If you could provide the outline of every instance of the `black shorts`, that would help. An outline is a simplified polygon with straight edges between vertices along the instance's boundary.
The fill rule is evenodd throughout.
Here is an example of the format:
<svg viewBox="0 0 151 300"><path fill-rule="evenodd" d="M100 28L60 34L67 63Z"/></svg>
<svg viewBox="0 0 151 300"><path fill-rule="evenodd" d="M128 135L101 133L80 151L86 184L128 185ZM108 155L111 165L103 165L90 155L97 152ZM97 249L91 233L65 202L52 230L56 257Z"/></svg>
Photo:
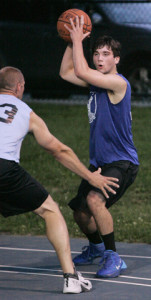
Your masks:
<svg viewBox="0 0 151 300"><path fill-rule="evenodd" d="M110 164L107 164L101 167L102 170L101 174L104 176L110 177L114 177L119 179L118 183L120 187L118 188L112 187L115 191L116 189L116 194L112 194L112 193L107 191L109 198L106 198L106 207L108 208L114 204L118 200L119 200L126 190L134 181L136 177L138 170L139 166L134 164L129 161L118 161ZM87 180L82 180L82 181L79 187L77 196L70 201L68 205L71 209L76 210L81 210L83 211L88 209L87 203L86 200L88 194L91 190L96 191L104 195L102 191L100 189L96 188L89 184ZM89 169L92 173L98 169L92 165L90 165Z"/></svg>
<svg viewBox="0 0 151 300"><path fill-rule="evenodd" d="M33 178L16 162L3 159L0 159L0 213L5 217L16 215L34 210L41 206L41 205L47 198L49 194L43 187L42 185Z"/></svg>

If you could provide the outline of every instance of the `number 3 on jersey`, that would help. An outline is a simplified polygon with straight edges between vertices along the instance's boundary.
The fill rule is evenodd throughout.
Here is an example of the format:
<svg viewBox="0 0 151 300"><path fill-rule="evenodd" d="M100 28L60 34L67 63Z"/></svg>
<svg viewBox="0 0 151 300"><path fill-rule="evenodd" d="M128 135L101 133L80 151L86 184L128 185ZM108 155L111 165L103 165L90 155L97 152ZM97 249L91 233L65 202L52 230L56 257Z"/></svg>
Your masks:
<svg viewBox="0 0 151 300"><path fill-rule="evenodd" d="M5 103L5 104L0 105L0 122L7 123L7 124L12 123L13 120L18 110L16 106L14 105ZM5 116L1 117L1 108L3 108L2 111L3 111L3 115L6 114L6 118L3 117ZM9 110L4 110L5 107L9 107L11 109Z"/></svg>

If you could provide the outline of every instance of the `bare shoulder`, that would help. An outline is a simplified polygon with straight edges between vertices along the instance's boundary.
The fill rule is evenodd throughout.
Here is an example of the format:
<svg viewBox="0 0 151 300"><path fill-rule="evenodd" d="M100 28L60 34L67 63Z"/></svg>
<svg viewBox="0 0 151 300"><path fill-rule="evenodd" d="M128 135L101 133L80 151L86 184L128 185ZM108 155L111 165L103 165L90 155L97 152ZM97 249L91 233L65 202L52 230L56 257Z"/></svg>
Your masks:
<svg viewBox="0 0 151 300"><path fill-rule="evenodd" d="M113 90L109 90L107 91L109 98L111 102L111 103L116 104L117 104L122 101L123 97L124 98L127 88L127 82L124 78L117 74L118 75L113 75L116 76L116 80L118 81L116 85L115 83L115 89Z"/></svg>
<svg viewBox="0 0 151 300"><path fill-rule="evenodd" d="M34 131L35 126L36 127L39 127L39 129L42 125L42 127L45 126L46 126L46 125L42 118L37 115L33 110L30 114L29 130L30 131Z"/></svg>

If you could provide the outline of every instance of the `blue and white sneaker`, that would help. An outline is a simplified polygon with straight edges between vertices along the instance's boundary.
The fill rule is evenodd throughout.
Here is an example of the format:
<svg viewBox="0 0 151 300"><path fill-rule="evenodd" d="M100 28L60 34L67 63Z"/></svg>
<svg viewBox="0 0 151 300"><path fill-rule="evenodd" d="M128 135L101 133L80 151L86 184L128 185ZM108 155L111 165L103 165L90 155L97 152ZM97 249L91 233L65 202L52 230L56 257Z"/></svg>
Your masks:
<svg viewBox="0 0 151 300"><path fill-rule="evenodd" d="M96 277L105 278L112 278L117 277L120 275L121 271L127 269L127 267L125 263L120 257L117 253L111 250L107 250L105 251L104 252L104 257L101 259L100 264L100 266L103 262L102 268L98 270L97 274L96 272Z"/></svg>
<svg viewBox="0 0 151 300"><path fill-rule="evenodd" d="M96 244L92 244L94 243L89 242L89 246L85 246L81 249L83 250L81 254L77 255L73 260L74 264L77 265L88 265L93 263L93 260L99 257L102 257L104 253L105 250L104 243Z"/></svg>

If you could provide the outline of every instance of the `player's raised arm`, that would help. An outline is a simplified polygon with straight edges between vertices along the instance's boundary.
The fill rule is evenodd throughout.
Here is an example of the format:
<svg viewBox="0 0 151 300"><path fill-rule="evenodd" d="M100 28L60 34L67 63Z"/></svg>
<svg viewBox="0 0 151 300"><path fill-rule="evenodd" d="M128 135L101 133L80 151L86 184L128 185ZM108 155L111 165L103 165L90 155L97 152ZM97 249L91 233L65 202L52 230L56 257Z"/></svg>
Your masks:
<svg viewBox="0 0 151 300"><path fill-rule="evenodd" d="M101 170L95 171L97 172L92 173L86 168L78 158L71 148L67 146L62 143L50 133L44 121L38 116L33 112L31 112L30 125L29 129L34 135L37 141L43 148L54 156L56 160L57 160L63 165L67 168L81 177L85 179L92 185L102 190L102 191L108 199L108 195L106 191L107 190L113 193L115 193L115 191L109 186L112 186L119 187L117 183L115 182L119 181L115 178L112 178L103 176L100 174Z"/></svg>
<svg viewBox="0 0 151 300"><path fill-rule="evenodd" d="M70 20L71 16L74 20L76 15L79 16L83 15L84 19L86 23L83 36L83 40L91 31L92 27L91 21L88 15L83 11L76 9L71 9L62 13L57 22L57 28L59 36L67 42L68 42L68 45L63 56L62 63L61 61L60 74L61 78L67 81L80 86L86 87L88 86L87 82L81 79L76 76L73 64L73 53L72 40L70 36L70 33L68 29L65 25L66 23L71 29Z"/></svg>
<svg viewBox="0 0 151 300"><path fill-rule="evenodd" d="M89 85L85 81L78 78L75 73L73 63L73 53L72 44L69 44L66 49L61 63L60 71L59 75L60 73L61 78L69 82L80 86L86 87Z"/></svg>

